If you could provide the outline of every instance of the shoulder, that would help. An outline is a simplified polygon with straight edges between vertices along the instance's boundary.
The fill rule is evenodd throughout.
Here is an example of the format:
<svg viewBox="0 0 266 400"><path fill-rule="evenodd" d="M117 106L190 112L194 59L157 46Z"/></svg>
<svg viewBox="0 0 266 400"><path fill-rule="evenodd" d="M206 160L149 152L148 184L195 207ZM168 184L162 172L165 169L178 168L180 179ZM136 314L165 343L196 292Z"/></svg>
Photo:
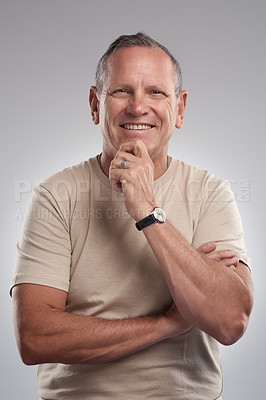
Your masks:
<svg viewBox="0 0 266 400"><path fill-rule="evenodd" d="M202 200L208 198L209 200L212 199L220 193L231 193L230 186L228 181L207 170L202 169L179 160L173 160L174 166L174 171L175 179L179 185L183 186L183 190L191 196L192 196L194 200L198 199Z"/></svg>
<svg viewBox="0 0 266 400"><path fill-rule="evenodd" d="M198 181L203 183L207 181L217 182L221 183L228 182L222 178L219 177L215 174L209 171L187 163L183 161L174 159L173 161L175 166L175 174L181 176L185 179L194 179Z"/></svg>
<svg viewBox="0 0 266 400"><path fill-rule="evenodd" d="M74 165L66 168L50 176L38 185L35 189L39 192L47 192L53 197L57 200L64 201L68 200L70 198L74 198L78 196L81 192L85 194L86 192L89 193L91 181L91 173L94 157Z"/></svg>

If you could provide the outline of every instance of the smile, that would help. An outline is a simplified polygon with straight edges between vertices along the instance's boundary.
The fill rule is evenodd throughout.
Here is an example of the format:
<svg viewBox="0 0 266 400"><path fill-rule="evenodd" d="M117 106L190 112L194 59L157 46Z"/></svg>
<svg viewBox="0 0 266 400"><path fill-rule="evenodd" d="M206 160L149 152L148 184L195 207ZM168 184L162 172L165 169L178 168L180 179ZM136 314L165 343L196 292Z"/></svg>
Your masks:
<svg viewBox="0 0 266 400"><path fill-rule="evenodd" d="M150 125L144 124L123 124L125 125L121 125L124 129L131 130L145 130L150 129L154 126Z"/></svg>

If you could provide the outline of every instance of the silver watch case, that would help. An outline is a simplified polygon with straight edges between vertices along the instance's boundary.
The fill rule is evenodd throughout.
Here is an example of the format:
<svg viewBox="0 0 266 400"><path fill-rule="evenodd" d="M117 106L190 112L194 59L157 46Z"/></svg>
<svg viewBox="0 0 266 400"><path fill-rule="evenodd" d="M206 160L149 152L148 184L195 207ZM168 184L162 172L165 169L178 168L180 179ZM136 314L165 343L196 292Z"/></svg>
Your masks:
<svg viewBox="0 0 266 400"><path fill-rule="evenodd" d="M166 221L166 214L163 209L159 207L155 207L152 212L151 214L153 214L155 219L160 222L162 223Z"/></svg>

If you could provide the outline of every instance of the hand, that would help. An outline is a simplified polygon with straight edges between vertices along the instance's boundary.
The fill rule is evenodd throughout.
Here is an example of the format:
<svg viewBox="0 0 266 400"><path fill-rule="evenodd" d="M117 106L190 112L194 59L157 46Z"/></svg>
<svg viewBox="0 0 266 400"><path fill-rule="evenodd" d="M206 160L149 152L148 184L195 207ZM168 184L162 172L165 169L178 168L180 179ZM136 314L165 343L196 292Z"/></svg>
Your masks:
<svg viewBox="0 0 266 400"><path fill-rule="evenodd" d="M154 166L146 147L142 141L123 143L119 150L110 164L109 177L111 183L114 190L124 194L124 200L127 211L137 222L150 214L156 204L154 198ZM124 169L119 168L123 160L127 160L126 164Z"/></svg>
<svg viewBox="0 0 266 400"><path fill-rule="evenodd" d="M173 302L169 308L169 309L165 311L162 315L166 323L167 327L169 331L168 337L170 337L182 334L186 332L190 329L191 329L192 325L185 320L180 313L177 308L174 302Z"/></svg>
<svg viewBox="0 0 266 400"><path fill-rule="evenodd" d="M197 249L200 253L207 255L210 258L216 261L233 270L234 270L237 265L239 260L236 258L234 252L230 250L226 250L214 251L215 250L217 246L215 242L210 242L205 244L204 244Z"/></svg>

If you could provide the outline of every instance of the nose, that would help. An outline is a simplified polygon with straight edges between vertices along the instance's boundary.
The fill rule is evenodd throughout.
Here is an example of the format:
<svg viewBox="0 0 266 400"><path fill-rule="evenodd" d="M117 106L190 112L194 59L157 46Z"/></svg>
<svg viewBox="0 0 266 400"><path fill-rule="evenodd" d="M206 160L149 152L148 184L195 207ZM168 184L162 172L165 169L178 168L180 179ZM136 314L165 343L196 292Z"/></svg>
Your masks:
<svg viewBox="0 0 266 400"><path fill-rule="evenodd" d="M147 113L149 109L149 107L145 100L145 96L141 93L133 93L130 97L126 108L126 112L129 114L136 116L140 116Z"/></svg>

